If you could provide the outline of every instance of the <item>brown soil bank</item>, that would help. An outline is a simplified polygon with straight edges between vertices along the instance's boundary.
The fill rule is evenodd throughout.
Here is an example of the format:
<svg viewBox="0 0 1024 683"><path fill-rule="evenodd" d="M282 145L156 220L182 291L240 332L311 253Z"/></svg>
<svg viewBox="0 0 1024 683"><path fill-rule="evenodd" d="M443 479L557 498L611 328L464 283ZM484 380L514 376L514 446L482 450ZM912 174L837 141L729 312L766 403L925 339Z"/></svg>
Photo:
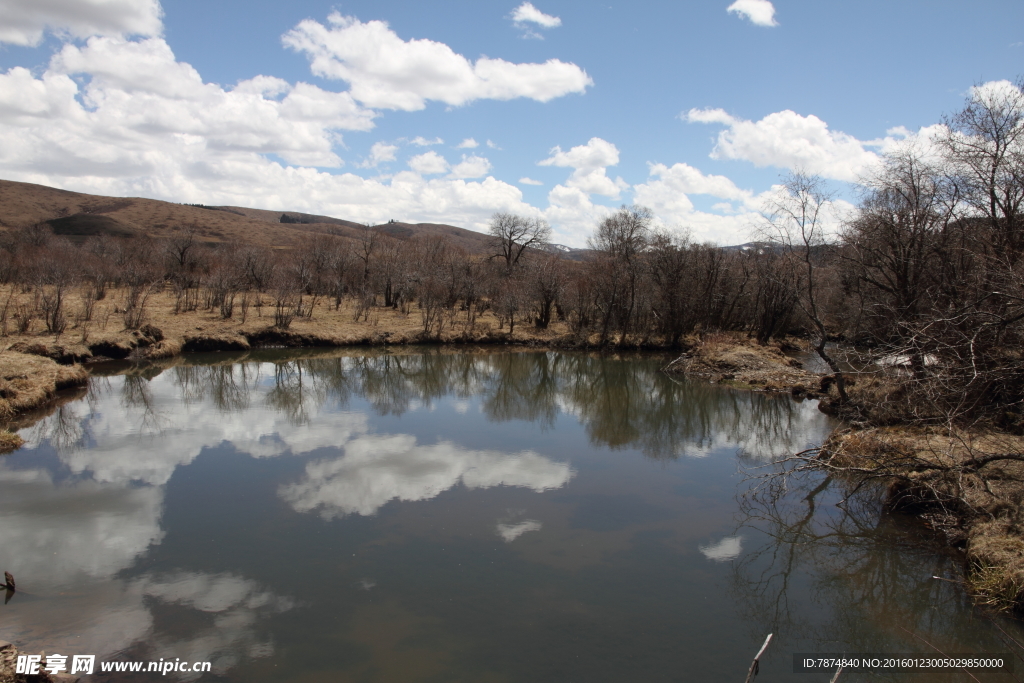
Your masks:
<svg viewBox="0 0 1024 683"><path fill-rule="evenodd" d="M888 484L887 505L892 509L913 513L944 538L949 545L961 551L966 561L965 586L979 603L1001 610L1024 611L1024 437L976 429L970 432L905 426L853 428L833 435L817 456L826 470L852 473L865 479L880 479Z"/></svg>
<svg viewBox="0 0 1024 683"><path fill-rule="evenodd" d="M594 347L598 339L575 336L564 323L554 322L544 329L519 321L511 332L508 321L499 321L489 309L478 314L465 310L426 324L427 316L415 306L406 311L377 307L362 309L347 300L339 307L323 297L312 305L312 315L290 317L286 324L275 325L275 310L266 297L245 307L238 305L228 319L215 310L175 311L176 299L170 291L154 292L146 301L143 323L135 330L125 329L125 292L111 291L102 300L91 303L86 315L86 300L60 336L47 332L42 320L11 315L0 322L0 425L51 400L59 389L85 383L88 375L81 364L110 359L154 360L196 351L242 351L262 347L326 347L436 343L449 344L513 344L560 348ZM784 356L780 345L760 346L739 336L718 335L689 341L690 351L668 369L752 389L792 392L796 395L820 395L822 378L799 368L799 363ZM9 290L1 291L11 311L30 311L29 295ZM21 444L16 435L0 431L0 446L9 452ZM78 302L73 295L66 305L69 313L75 313ZM658 349L657 340L633 345Z"/></svg>

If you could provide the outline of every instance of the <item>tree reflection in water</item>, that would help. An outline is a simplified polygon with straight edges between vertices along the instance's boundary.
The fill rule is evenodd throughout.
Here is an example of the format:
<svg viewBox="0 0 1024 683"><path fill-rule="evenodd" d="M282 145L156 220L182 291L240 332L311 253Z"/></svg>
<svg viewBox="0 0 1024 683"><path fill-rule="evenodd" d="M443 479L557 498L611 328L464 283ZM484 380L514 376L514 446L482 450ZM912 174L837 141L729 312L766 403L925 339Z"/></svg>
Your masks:
<svg viewBox="0 0 1024 683"><path fill-rule="evenodd" d="M182 405L200 405L208 400L219 413L240 413L251 409L254 396L294 426L305 425L328 404L343 410L355 396L365 400L376 414L399 416L420 406L430 407L441 399L478 400L480 412L493 422L525 420L550 429L560 414L576 417L594 445L616 449L635 449L654 459L671 460L685 455L702 457L718 449L738 450L745 463L760 463L804 448L829 430L830 420L817 411L815 402L797 402L786 396L742 391L674 378L659 371L665 358L644 355L549 352L476 353L405 349L395 352L339 350L267 350L236 354L198 354L187 358L117 369L121 377L95 377L88 390L93 397L112 390L111 381L120 385L121 402L136 418L139 433L161 433L167 418L160 411L176 409L153 399L149 380L170 369ZM36 425L34 441L50 438L61 450L74 449L81 443L88 425L74 424L77 418L54 406L52 414Z"/></svg>
<svg viewBox="0 0 1024 683"><path fill-rule="evenodd" d="M446 396L461 399L479 398L482 412L492 421L526 420L550 428L560 413L570 413L583 423L593 444L616 449L637 449L654 459L674 459L684 455L702 456L718 448L739 446L742 456L749 461L764 461L801 448L826 427L829 419L817 413L814 403L793 402L790 397L732 390L723 387L673 378L659 372L664 359L649 356L551 352L458 353L430 350L426 352L307 354L283 352L254 352L245 358L211 365L174 366L173 371L184 402L194 403L210 397L223 412L245 410L262 377L260 360L273 383L264 400L299 425L328 400L344 407L354 394L365 399L377 414L399 416L419 406L429 407ZM134 404L145 404L144 389L138 379L125 380Z"/></svg>
<svg viewBox="0 0 1024 683"><path fill-rule="evenodd" d="M752 635L771 632L784 634L781 645L795 652L923 653L993 653L1010 651L996 624L1021 643L1024 632L1015 622L971 608L970 601L954 580L960 564L957 556L941 552L936 538L915 519L887 512L882 503L884 492L881 486L856 488L854 482L812 473L784 477L768 476L740 498L738 535L762 541L733 565L732 582ZM921 680L971 680L963 671L947 674L922 674ZM825 613L797 603L800 594L809 595ZM1016 680L1008 674L985 674L985 680ZM903 673L892 680L918 680ZM979 629L978 620L988 623ZM891 680L881 675L876 680Z"/></svg>

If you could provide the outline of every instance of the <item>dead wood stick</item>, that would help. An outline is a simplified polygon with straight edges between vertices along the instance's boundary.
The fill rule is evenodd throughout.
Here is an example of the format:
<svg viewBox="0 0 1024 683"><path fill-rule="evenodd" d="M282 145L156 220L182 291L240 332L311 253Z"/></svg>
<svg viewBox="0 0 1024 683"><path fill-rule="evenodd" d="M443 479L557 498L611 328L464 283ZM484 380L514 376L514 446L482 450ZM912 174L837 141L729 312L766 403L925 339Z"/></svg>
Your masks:
<svg viewBox="0 0 1024 683"><path fill-rule="evenodd" d="M771 641L773 634L769 634L760 649L757 653L751 665L744 683L750 683L753 681L759 670L759 660Z"/></svg>

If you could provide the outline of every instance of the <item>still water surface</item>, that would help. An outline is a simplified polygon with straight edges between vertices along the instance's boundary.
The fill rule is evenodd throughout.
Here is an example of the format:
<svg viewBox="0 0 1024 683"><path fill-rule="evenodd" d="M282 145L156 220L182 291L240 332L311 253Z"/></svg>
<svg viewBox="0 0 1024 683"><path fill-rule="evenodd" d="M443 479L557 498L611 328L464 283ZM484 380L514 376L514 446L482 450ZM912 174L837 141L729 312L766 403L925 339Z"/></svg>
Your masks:
<svg viewBox="0 0 1024 683"><path fill-rule="evenodd" d="M87 393L20 432L29 445L0 462L0 569L13 572L21 590L0 612L0 636L26 649L132 660L180 659L213 662L213 673L185 681L740 681L767 632L775 633L757 681L828 681L830 674L793 674L794 652L934 652L924 640L946 652L1008 652L993 621L972 608L954 584L928 578L955 570L909 521L883 516L871 491L838 508L844 485L815 477L749 495L763 464L822 441L834 425L814 403L681 380L661 374L664 357L543 352L479 353L405 349L393 352L321 351L191 355L159 365L114 367L92 380ZM844 675L842 680L971 680L961 674ZM1016 623L1000 619L998 625L1017 636ZM153 680L153 673L115 680Z"/></svg>

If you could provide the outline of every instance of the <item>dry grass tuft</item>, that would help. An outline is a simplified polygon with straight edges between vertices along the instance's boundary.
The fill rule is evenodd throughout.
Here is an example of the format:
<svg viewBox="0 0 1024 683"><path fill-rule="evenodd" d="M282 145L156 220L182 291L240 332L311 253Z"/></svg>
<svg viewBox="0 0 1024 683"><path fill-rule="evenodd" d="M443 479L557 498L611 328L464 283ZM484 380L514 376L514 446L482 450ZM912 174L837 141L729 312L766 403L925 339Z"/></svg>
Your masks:
<svg viewBox="0 0 1024 683"><path fill-rule="evenodd" d="M18 449L24 444L24 440L17 434L6 430L0 430L0 454L6 454Z"/></svg>
<svg viewBox="0 0 1024 683"><path fill-rule="evenodd" d="M981 603L1000 610L1019 609L1024 602L1024 539L1021 527L1009 519L1003 518L975 523L970 530L967 553L969 562L967 581L968 588Z"/></svg>

